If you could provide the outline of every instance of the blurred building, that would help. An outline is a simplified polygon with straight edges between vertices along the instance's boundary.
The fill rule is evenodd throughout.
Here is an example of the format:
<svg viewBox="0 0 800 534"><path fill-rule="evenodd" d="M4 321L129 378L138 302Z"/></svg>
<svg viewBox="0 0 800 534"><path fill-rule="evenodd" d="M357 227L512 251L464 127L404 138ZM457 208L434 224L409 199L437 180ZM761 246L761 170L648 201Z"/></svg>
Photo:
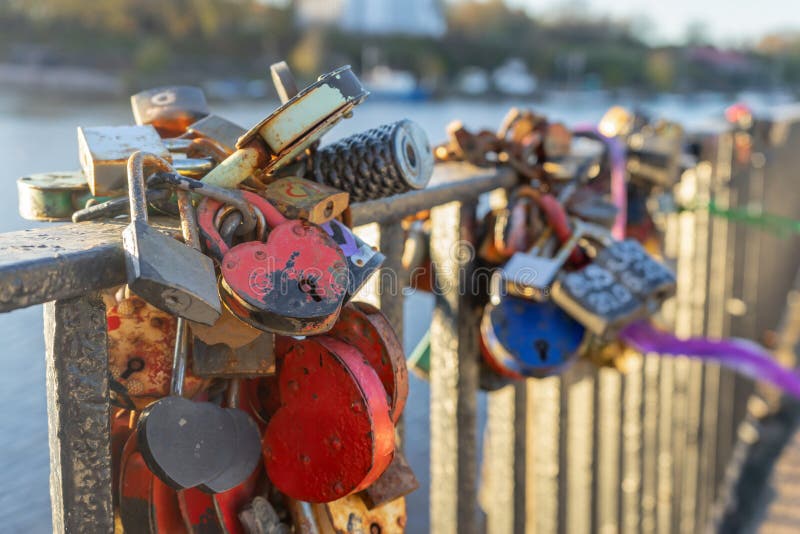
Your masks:
<svg viewBox="0 0 800 534"><path fill-rule="evenodd" d="M406 0L402 1L392 0L297 0L296 5L296 20L301 27L320 26L336 26L349 32L376 35L399 34L439 37L446 32L446 24L443 9L440 0Z"/></svg>

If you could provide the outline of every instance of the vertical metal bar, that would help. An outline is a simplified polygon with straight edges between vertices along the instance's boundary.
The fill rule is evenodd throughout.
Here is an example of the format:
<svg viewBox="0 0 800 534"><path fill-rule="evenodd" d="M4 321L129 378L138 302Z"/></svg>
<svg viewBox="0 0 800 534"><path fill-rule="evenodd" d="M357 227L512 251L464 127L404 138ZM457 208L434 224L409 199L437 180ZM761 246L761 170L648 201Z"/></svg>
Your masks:
<svg viewBox="0 0 800 534"><path fill-rule="evenodd" d="M595 383L591 364L584 361L572 367L567 373L569 377L564 380L569 383L565 408L567 416L566 421L567 454L566 473L566 499L564 505L566 515L563 527L570 534L588 533L592 531L592 507L593 499L592 492L593 486L592 482L593 438L594 391Z"/></svg>
<svg viewBox="0 0 800 534"><path fill-rule="evenodd" d="M657 497L658 452L659 388L659 380L660 358L656 355L647 355L644 359L643 379L644 378L642 425L642 492L641 505L642 509L641 526L641 533L646 534L654 533L656 529Z"/></svg>
<svg viewBox="0 0 800 534"><path fill-rule="evenodd" d="M464 245L474 242L471 235L476 204L452 202L432 209L431 257L435 266L437 279L436 300L431 330L431 466L430 531L438 533L469 533L478 531L477 508L477 422L478 354L477 340L478 310L473 306L470 288L472 264L471 249Z"/></svg>
<svg viewBox="0 0 800 534"><path fill-rule="evenodd" d="M487 421L482 477L481 498L482 506L487 515L487 533L492 534L510 534L514 532L515 517L514 512L514 496L517 489L514 475L515 467L515 386L510 385L488 394Z"/></svg>
<svg viewBox="0 0 800 534"><path fill-rule="evenodd" d="M527 477L526 522L525 532L539 534L553 534L558 532L559 502L559 477L561 465L559 461L560 441L559 437L562 433L560 404L562 381L560 377L552 377L544 379L527 380L527 413L530 414L527 430L526 465Z"/></svg>
<svg viewBox="0 0 800 534"><path fill-rule="evenodd" d="M404 296L403 291L406 278L406 273L402 263L402 258L405 245L405 237L401 222L397 221L391 224L380 225L379 249L386 259L378 275L379 279L377 293L378 305L394 329L402 345L404 338ZM404 445L405 431L404 416L401 417L396 426L397 445L402 448Z"/></svg>
<svg viewBox="0 0 800 534"><path fill-rule="evenodd" d="M640 531L641 521L641 488L642 466L641 458L642 428L642 390L643 386L642 373L642 356L638 354L632 355L627 358L626 365L627 371L623 378L622 455L622 480L621 484L622 492L622 532L631 533L636 533Z"/></svg>
<svg viewBox="0 0 800 534"><path fill-rule="evenodd" d="M50 453L50 486L54 532L114 532L114 521L112 498L112 472L110 442L110 405L108 385L108 364L105 308L99 295L88 295L83 297L47 303L44 307L44 332L46 348L46 375Z"/></svg>
<svg viewBox="0 0 800 534"><path fill-rule="evenodd" d="M615 369L603 368L598 371L597 415L596 426L597 441L595 497L596 501L596 531L602 534L612 534L620 531L619 507L620 491L621 400L622 375Z"/></svg>

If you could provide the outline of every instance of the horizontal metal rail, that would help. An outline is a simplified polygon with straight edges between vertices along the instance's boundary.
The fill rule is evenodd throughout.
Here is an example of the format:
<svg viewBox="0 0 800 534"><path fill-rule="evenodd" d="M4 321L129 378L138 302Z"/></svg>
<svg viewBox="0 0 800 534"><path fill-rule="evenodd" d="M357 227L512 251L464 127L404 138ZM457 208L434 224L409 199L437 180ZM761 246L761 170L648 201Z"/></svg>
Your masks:
<svg viewBox="0 0 800 534"><path fill-rule="evenodd" d="M124 253L122 247L121 231L126 221L111 220L64 225L0 234L0 313L51 301L78 297L92 291L116 286L125 283ZM353 224L388 223L447 202L476 198L479 194L498 188L512 186L516 181L515 174L509 170L489 170L461 164L445 164L437 166L432 186L424 190L411 192L385 199L356 204L352 206ZM176 220L154 218L152 224L165 231L178 228Z"/></svg>

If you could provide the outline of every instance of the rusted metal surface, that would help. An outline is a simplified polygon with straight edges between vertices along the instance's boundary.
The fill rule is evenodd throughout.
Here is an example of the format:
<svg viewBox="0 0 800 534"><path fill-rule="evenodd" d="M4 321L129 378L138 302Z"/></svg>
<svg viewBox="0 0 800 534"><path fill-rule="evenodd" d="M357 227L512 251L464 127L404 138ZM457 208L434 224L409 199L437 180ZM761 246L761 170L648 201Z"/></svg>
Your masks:
<svg viewBox="0 0 800 534"><path fill-rule="evenodd" d="M125 283L121 230L127 221L109 220L100 222L72 224L0 234L0 313L55 300L81 296L86 292L111 287ZM436 184L424 190L411 192L387 199L352 205L354 226L373 222L391 222L444 202L462 199L474 199L476 195L500 187L508 187L516 183L516 176L508 170L488 171L461 164L438 165L433 179ZM177 235L175 220L153 217L150 222L153 227Z"/></svg>
<svg viewBox="0 0 800 534"><path fill-rule="evenodd" d="M176 330L176 318L150 305L139 297L132 295L107 310L109 367L113 402L116 406L128 409L141 409L154 400L169 394L172 371L173 352ZM184 389L189 397L193 396L205 385L205 381L189 374L184 381Z"/></svg>
<svg viewBox="0 0 800 534"><path fill-rule="evenodd" d="M139 125L152 124L162 137L171 137L183 134L189 125L209 115L210 111L204 94L201 88L190 86L170 86L155 88L139 92L131 96L131 106L135 121Z"/></svg>
<svg viewBox="0 0 800 534"><path fill-rule="evenodd" d="M268 184L263 194L288 218L304 218L315 224L322 224L341 214L348 207L349 197L347 192L322 184L296 177L285 177Z"/></svg>
<svg viewBox="0 0 800 534"><path fill-rule="evenodd" d="M382 506L387 503L403 497L419 488L419 482L404 455L399 451L395 451L391 464L377 480L363 491L362 495L368 508L371 509Z"/></svg>
<svg viewBox="0 0 800 534"><path fill-rule="evenodd" d="M112 464L110 442L110 408L105 308L99 295L88 294L80 298L50 302L44 308L48 418L50 445L50 482L54 532L113 532L114 526L112 499Z"/></svg>
<svg viewBox="0 0 800 534"><path fill-rule="evenodd" d="M465 243L474 243L473 229L476 204L472 201L467 203L451 202L435 208L431 212L432 221L431 254L437 270L438 289L431 330L431 456L430 531L443 534L476 532L481 529L477 513L477 445L478 331L479 310L474 304L468 287L473 266Z"/></svg>
<svg viewBox="0 0 800 534"><path fill-rule="evenodd" d="M400 534L405 533L406 517L406 510L405 499L397 499L382 506L369 510L360 495L352 495L342 499L322 505L313 505L314 512L321 534L359 534L363 533Z"/></svg>
<svg viewBox="0 0 800 534"><path fill-rule="evenodd" d="M328 336L317 336L292 343L282 358L279 375L281 405L270 420L263 441L264 461L270 479L275 486L290 497L300 500L316 502L329 502L365 488L379 477L391 461L394 448L394 427L391 420L385 391L373 369L366 363L363 356L357 349Z"/></svg>

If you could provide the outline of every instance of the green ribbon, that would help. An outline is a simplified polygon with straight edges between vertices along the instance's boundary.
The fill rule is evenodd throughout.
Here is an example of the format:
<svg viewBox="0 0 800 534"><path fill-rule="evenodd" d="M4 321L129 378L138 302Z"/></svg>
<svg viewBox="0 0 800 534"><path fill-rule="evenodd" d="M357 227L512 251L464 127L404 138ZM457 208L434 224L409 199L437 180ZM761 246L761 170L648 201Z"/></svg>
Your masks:
<svg viewBox="0 0 800 534"><path fill-rule="evenodd" d="M742 223L750 226L759 227L776 234L781 237L785 237L791 234L800 233L800 221L787 217L766 212L759 209L747 208L724 208L720 207L712 200L708 204L682 207L680 211L694 211L707 210L710 215L727 219L733 221Z"/></svg>

